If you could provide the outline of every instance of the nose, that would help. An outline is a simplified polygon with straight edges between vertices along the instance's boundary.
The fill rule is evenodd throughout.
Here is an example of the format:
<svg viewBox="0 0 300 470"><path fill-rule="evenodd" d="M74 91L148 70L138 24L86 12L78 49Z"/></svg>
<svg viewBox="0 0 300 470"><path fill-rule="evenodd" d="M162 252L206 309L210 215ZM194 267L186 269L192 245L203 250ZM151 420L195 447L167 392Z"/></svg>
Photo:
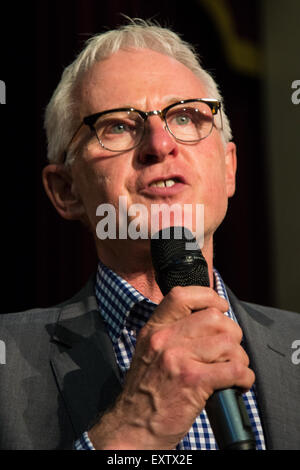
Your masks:
<svg viewBox="0 0 300 470"><path fill-rule="evenodd" d="M164 159L168 156L172 156L175 157L178 153L178 145L175 139L166 128L164 123L159 116L152 116L147 119L144 138L142 143L138 150L139 161L144 164L162 161Z"/></svg>

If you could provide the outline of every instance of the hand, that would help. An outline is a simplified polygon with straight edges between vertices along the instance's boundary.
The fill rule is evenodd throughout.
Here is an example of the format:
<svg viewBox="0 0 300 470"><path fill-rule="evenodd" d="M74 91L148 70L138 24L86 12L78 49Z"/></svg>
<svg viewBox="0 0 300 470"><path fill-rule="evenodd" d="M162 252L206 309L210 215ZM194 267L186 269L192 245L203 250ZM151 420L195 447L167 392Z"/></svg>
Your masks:
<svg viewBox="0 0 300 470"><path fill-rule="evenodd" d="M208 398L215 390L237 386L246 391L251 387L254 381L254 374L248 367L250 360L241 346L242 332L239 326L224 314L228 309L228 303L213 290L205 286L174 287L158 306L150 319L142 329L138 337L136 351L130 369L127 374L124 389L112 410L102 417L99 423L90 430L89 435L96 448L107 449L173 449L189 430L198 414L202 411Z"/></svg>

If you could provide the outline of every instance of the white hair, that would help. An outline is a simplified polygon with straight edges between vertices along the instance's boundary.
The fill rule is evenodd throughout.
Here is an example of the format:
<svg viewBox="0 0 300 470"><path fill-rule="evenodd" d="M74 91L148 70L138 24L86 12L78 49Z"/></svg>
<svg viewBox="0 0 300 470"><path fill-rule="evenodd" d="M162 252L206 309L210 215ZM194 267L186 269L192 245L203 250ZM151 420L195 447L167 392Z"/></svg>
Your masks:
<svg viewBox="0 0 300 470"><path fill-rule="evenodd" d="M61 79L46 109L45 118L45 127L48 144L48 161L53 162L61 162L65 151L76 130L80 124L80 100L78 100L77 93L84 75L95 63L107 58L121 49L144 48L153 50L171 57L182 63L188 68L200 79L206 90L207 98L214 98L222 101L222 109L223 127L222 136L225 143L229 141L232 137L229 120L225 114L223 100L217 85L211 75L201 67L199 58L192 45L184 41L175 33L169 29L157 25L149 21L134 19L128 24L117 29L93 36L86 43L85 47L72 64L65 69ZM67 160L69 164L74 156L70 154Z"/></svg>

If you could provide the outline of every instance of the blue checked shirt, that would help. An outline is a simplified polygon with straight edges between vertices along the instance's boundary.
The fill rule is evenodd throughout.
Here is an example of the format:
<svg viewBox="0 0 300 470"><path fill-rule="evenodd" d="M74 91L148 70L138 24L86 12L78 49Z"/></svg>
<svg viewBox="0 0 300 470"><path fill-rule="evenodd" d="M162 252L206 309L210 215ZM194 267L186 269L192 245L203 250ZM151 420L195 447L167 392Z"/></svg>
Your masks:
<svg viewBox="0 0 300 470"><path fill-rule="evenodd" d="M108 333L112 341L116 357L123 379L130 366L135 349L137 336L140 330L150 317L157 305L146 298L127 282L100 262L99 261L96 279L95 291L99 309L106 325ZM204 409L196 419L192 427L175 449L179 450L213 450L218 448L209 422ZM257 405L254 384L251 390L247 392L243 396L255 437L257 450L265 449L265 443ZM78 450L95 450L86 431L75 443L74 447ZM215 291L229 302L224 284L219 273L214 269ZM238 322L231 308L226 313L233 321Z"/></svg>

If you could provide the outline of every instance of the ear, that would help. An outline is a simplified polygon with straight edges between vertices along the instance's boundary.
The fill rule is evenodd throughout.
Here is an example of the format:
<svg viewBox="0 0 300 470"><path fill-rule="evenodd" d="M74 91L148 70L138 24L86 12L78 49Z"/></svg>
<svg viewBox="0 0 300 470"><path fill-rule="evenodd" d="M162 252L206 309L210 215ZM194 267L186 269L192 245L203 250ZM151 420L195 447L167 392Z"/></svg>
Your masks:
<svg viewBox="0 0 300 470"><path fill-rule="evenodd" d="M226 180L227 196L229 197L233 196L235 192L236 182L237 157L236 152L236 145L232 142L226 143L225 162Z"/></svg>
<svg viewBox="0 0 300 470"><path fill-rule="evenodd" d="M48 164L43 170L42 176L45 189L48 196L59 214L64 218L68 220L81 220L85 219L85 210L82 202L79 196L75 190L71 174L68 168L62 164Z"/></svg>

